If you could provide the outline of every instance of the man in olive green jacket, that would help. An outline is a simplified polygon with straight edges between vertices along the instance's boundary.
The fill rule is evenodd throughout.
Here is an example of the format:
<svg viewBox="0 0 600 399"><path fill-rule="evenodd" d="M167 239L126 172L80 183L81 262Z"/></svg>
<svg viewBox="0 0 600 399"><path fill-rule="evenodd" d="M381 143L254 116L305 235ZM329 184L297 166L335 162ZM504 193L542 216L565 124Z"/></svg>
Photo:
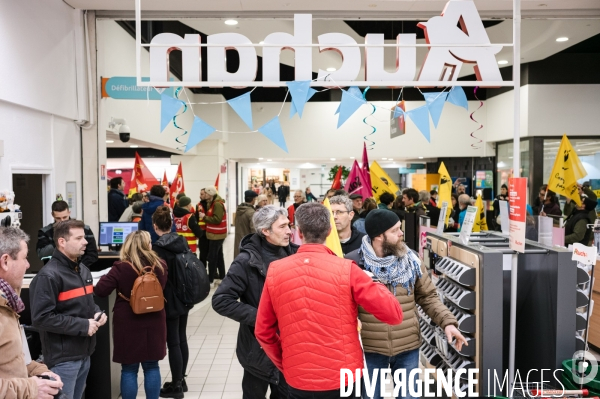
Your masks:
<svg viewBox="0 0 600 399"><path fill-rule="evenodd" d="M253 216L255 212L254 203L258 195L252 190L246 190L244 194L245 202L241 203L237 208L235 218L235 227L234 250L234 257L235 259L240 252L240 244L243 238L247 235L255 233L253 222Z"/></svg>
<svg viewBox="0 0 600 399"><path fill-rule="evenodd" d="M219 285L222 280L225 276L225 270L223 250L223 245L224 241L227 236L227 221L224 200L218 195L215 187L211 186L205 188L207 207L206 213L199 213L199 219L206 223L206 236L209 241L209 246L207 259L209 271L209 280L211 284Z"/></svg>
<svg viewBox="0 0 600 399"><path fill-rule="evenodd" d="M347 254L346 258L353 260L363 269L373 274L373 278L377 279L388 286L401 305L404 319L400 325L390 326L381 322L359 306L359 318L362 324L361 337L365 354L366 366L372 378L374 369L391 369L392 376L397 369L406 369L407 377L411 370L419 367L419 349L421 341L416 305L420 306L433 322L445 331L449 343L456 338L456 347L459 351L466 340L457 328L457 320L440 300L435 287L417 255L409 249L403 241L403 235L399 218L396 214L387 210L372 210L365 219L365 229L368 234L364 238L361 248ZM379 377L375 383L374 399L381 399Z"/></svg>

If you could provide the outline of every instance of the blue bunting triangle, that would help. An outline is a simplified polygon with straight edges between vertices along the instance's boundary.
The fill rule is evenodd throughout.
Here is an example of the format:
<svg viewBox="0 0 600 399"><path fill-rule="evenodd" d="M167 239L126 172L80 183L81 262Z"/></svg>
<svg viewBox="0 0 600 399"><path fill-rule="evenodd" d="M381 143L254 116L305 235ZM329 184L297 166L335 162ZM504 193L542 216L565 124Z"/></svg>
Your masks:
<svg viewBox="0 0 600 399"><path fill-rule="evenodd" d="M465 108L468 112L468 103L466 95L463 88L459 86L454 86L449 93L446 101L447 101L453 104Z"/></svg>
<svg viewBox="0 0 600 399"><path fill-rule="evenodd" d="M312 96L318 91L312 88L309 88L307 92L306 99L305 103L306 102L308 102ZM291 102L290 111L290 120L297 112L297 110L295 106L293 101Z"/></svg>
<svg viewBox="0 0 600 399"><path fill-rule="evenodd" d="M286 152L288 152L287 146L282 131L278 116L275 117L257 130L260 132L278 146Z"/></svg>
<svg viewBox="0 0 600 399"><path fill-rule="evenodd" d="M193 124L191 129L189 138L186 145L185 152L189 151L192 148L212 134L216 129L205 122L201 119L195 115Z"/></svg>
<svg viewBox="0 0 600 399"><path fill-rule="evenodd" d="M227 101L229 104L250 129L253 129L252 112L251 106L250 91L244 94L232 99Z"/></svg>
<svg viewBox="0 0 600 399"><path fill-rule="evenodd" d="M342 90L342 99L340 103L339 110L339 116L337 128L338 128L352 115L363 105L366 104L366 100L362 99L362 94L357 87L353 92L352 87L347 91ZM356 90L358 90L359 95L356 94Z"/></svg>
<svg viewBox="0 0 600 399"><path fill-rule="evenodd" d="M428 107L425 105L422 106L407 112L404 114L411 119L427 140L430 143L430 135L429 114Z"/></svg>
<svg viewBox="0 0 600 399"><path fill-rule="evenodd" d="M307 96L311 81L291 81L286 83L292 97L292 103L295 107L298 113L300 118L302 117L303 108L307 100Z"/></svg>
<svg viewBox="0 0 600 399"><path fill-rule="evenodd" d="M185 103L172 97L164 93L161 96L161 123L160 132L164 131L164 130L169 124L180 109Z"/></svg>
<svg viewBox="0 0 600 399"><path fill-rule="evenodd" d="M355 97L360 98L364 97L363 96L362 93L358 87L354 86L353 86L348 89L348 93ZM341 101L336 110L335 115L339 114L341 106Z"/></svg>
<svg viewBox="0 0 600 399"><path fill-rule="evenodd" d="M425 100L435 128L437 128L443 109L446 99L448 95L448 92L435 92L433 93L423 93Z"/></svg>

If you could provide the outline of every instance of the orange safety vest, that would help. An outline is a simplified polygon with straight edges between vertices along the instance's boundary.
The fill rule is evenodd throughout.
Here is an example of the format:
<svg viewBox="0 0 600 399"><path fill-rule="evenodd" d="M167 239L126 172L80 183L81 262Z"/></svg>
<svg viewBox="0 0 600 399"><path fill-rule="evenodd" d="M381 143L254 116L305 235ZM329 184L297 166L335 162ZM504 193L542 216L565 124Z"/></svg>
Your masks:
<svg viewBox="0 0 600 399"><path fill-rule="evenodd" d="M139 216L135 216L133 217L132 218L132 222L136 222L136 223L140 221L141 219L141 217Z"/></svg>
<svg viewBox="0 0 600 399"><path fill-rule="evenodd" d="M196 207L196 212L197 216L199 213L206 213L201 203L198 203ZM198 217L198 223L201 229L205 231L206 231L206 224L203 220Z"/></svg>
<svg viewBox="0 0 600 399"><path fill-rule="evenodd" d="M192 215L191 213L180 218L178 217L174 218L176 229L177 234L185 238L191 251L194 253L196 252L197 246L196 236L195 235L189 226L189 220Z"/></svg>
<svg viewBox="0 0 600 399"><path fill-rule="evenodd" d="M218 201L223 205L224 213L221 222L218 224L206 224L206 232L214 234L226 234L227 232L226 211L225 207L224 202ZM206 214L208 216L213 216L214 210L215 201L211 205L209 209Z"/></svg>

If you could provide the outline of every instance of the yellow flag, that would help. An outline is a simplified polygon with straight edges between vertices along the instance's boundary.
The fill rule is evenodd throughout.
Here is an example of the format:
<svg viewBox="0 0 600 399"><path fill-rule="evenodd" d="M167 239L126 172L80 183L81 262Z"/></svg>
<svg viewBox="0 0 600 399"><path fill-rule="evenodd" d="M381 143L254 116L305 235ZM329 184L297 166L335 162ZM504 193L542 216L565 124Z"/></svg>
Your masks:
<svg viewBox="0 0 600 399"><path fill-rule="evenodd" d="M322 204L328 209L330 213L330 217L331 231L326 240L325 245L333 252L339 257L343 258L343 252L341 246L334 219L329 200L327 197Z"/></svg>
<svg viewBox="0 0 600 399"><path fill-rule="evenodd" d="M441 209L442 205L442 202L446 201L448 204L448 208L446 213L446 217L445 224L447 224L450 217L451 212L452 208L452 181L449 173L443 162L441 162L438 172L440 176L438 191L437 207Z"/></svg>
<svg viewBox="0 0 600 399"><path fill-rule="evenodd" d="M401 192L390 177L385 172L376 161L373 161L369 167L370 169L370 173L371 185L374 199L379 203L379 198L384 192L388 192L396 196L401 195Z"/></svg>
<svg viewBox="0 0 600 399"><path fill-rule="evenodd" d="M577 205L581 205L581 200L578 192L577 181L588 175L566 135L563 135L554 164L552 172L548 184L548 188L558 194L565 196L574 200Z"/></svg>
<svg viewBox="0 0 600 399"><path fill-rule="evenodd" d="M478 195L475 206L477 207L477 212L472 232L488 231L488 228L485 214L485 210L483 206L483 201L481 195Z"/></svg>

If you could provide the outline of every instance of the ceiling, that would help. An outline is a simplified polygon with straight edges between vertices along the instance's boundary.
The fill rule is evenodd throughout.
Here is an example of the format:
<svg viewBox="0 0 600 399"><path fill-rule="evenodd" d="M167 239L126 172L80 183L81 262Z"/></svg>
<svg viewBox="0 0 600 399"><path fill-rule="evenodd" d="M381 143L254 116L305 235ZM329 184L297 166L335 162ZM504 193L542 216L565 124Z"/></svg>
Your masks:
<svg viewBox="0 0 600 399"><path fill-rule="evenodd" d="M375 17L390 18L389 12L403 13L393 17L400 18L429 18L433 14L440 14L447 1L440 0L347 0L342 3L338 0L305 0L301 1L283 0L231 0L209 1L187 0L142 0L142 10L147 18L159 15L163 18L169 16L176 18L181 17L240 16L289 16L295 12L308 12L320 16L338 18L366 18ZM524 18L547 17L558 17L562 18L577 17L587 18L600 15L600 8L598 0L522 0L522 14ZM103 15L131 17L135 4L134 0L62 0L74 8L104 11ZM504 18L512 16L512 0L474 0L482 16Z"/></svg>

